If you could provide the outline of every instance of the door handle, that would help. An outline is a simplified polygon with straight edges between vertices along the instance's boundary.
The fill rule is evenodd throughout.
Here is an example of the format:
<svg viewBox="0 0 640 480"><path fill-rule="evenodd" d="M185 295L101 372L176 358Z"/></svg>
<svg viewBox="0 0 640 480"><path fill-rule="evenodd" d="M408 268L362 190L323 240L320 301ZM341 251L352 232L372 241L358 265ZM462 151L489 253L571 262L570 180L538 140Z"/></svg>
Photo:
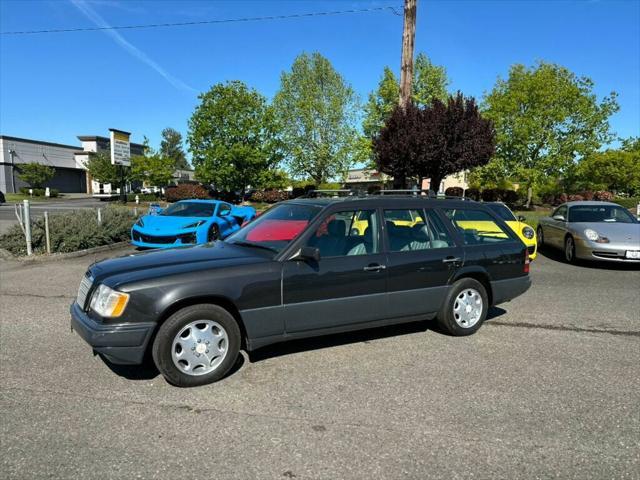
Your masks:
<svg viewBox="0 0 640 480"><path fill-rule="evenodd" d="M442 258L442 262L447 264L450 263L457 263L461 262L461 258L459 257L447 257L443 259Z"/></svg>
<svg viewBox="0 0 640 480"><path fill-rule="evenodd" d="M371 271L375 272L380 271L386 269L386 267L385 265L381 265L377 264L375 265L370 265L363 268L364 271Z"/></svg>

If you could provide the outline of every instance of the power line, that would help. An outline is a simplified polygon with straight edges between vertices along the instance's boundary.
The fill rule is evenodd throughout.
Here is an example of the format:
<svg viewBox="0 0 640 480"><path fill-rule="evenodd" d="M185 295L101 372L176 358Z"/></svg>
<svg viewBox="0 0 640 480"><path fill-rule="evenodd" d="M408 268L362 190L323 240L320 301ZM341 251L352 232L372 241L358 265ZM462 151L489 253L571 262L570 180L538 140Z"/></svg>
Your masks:
<svg viewBox="0 0 640 480"><path fill-rule="evenodd" d="M397 11L395 7L388 6L370 8L320 12L280 15L257 17L251 17L185 22L132 25L101 27L88 27L61 29L35 30L25 31L10 31L0 32L0 35L26 35L35 34L58 33L85 32L89 31L112 30L139 29L158 28L184 26L202 25L245 22L277 20L339 15L346 14L355 14L389 10L395 15L401 16L402 14Z"/></svg>

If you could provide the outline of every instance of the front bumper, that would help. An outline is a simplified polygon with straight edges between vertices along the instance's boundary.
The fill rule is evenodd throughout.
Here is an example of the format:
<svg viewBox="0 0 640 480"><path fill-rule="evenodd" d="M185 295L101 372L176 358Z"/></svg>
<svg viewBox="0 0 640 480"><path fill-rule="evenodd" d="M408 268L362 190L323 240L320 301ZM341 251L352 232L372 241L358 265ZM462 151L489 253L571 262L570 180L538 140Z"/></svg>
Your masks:
<svg viewBox="0 0 640 480"><path fill-rule="evenodd" d="M138 247L147 248L171 248L181 246L191 246L202 242L198 242L198 234L197 230L182 232L171 234L163 235L147 233L134 226L131 231L131 244Z"/></svg>
<svg viewBox="0 0 640 480"><path fill-rule="evenodd" d="M92 347L94 351L105 356L111 362L117 364L138 364L142 363L147 346L156 326L154 322L140 323L110 324L100 323L89 317L75 301L70 307L71 319L71 329L77 333Z"/></svg>
<svg viewBox="0 0 640 480"><path fill-rule="evenodd" d="M640 245L616 243L602 244L585 240L583 239L575 238L576 258L587 260L594 260L612 262L635 264L640 264L640 259L632 259L626 258L626 251L640 251Z"/></svg>

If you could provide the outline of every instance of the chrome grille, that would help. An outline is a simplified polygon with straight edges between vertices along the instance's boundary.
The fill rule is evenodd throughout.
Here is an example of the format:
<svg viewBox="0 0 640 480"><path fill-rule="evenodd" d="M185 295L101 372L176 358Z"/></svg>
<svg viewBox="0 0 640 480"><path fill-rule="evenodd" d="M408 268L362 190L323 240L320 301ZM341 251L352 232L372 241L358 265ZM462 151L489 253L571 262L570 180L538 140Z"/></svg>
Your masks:
<svg viewBox="0 0 640 480"><path fill-rule="evenodd" d="M90 290L93 282L93 278L87 273L83 278L81 282L79 287L77 296L76 301L77 304L84 309L87 297Z"/></svg>

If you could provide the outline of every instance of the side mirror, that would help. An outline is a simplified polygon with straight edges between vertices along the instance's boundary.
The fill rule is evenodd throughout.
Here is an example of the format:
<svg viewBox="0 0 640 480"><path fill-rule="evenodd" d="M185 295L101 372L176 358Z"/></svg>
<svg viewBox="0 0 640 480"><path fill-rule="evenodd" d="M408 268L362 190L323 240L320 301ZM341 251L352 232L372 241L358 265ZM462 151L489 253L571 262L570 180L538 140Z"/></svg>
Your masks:
<svg viewBox="0 0 640 480"><path fill-rule="evenodd" d="M309 261L311 260L317 262L320 260L320 252L318 248L306 246L301 248L298 252L291 257L291 260L300 261Z"/></svg>
<svg viewBox="0 0 640 480"><path fill-rule="evenodd" d="M223 216L228 216L230 214L231 210L222 210L224 211L220 211L218 215L222 217Z"/></svg>
<svg viewBox="0 0 640 480"><path fill-rule="evenodd" d="M517 218L519 222L524 222L522 223L526 222L526 218L524 216L520 215Z"/></svg>
<svg viewBox="0 0 640 480"><path fill-rule="evenodd" d="M564 222L565 221L565 217L562 215L557 215L553 216L554 221L555 220Z"/></svg>

